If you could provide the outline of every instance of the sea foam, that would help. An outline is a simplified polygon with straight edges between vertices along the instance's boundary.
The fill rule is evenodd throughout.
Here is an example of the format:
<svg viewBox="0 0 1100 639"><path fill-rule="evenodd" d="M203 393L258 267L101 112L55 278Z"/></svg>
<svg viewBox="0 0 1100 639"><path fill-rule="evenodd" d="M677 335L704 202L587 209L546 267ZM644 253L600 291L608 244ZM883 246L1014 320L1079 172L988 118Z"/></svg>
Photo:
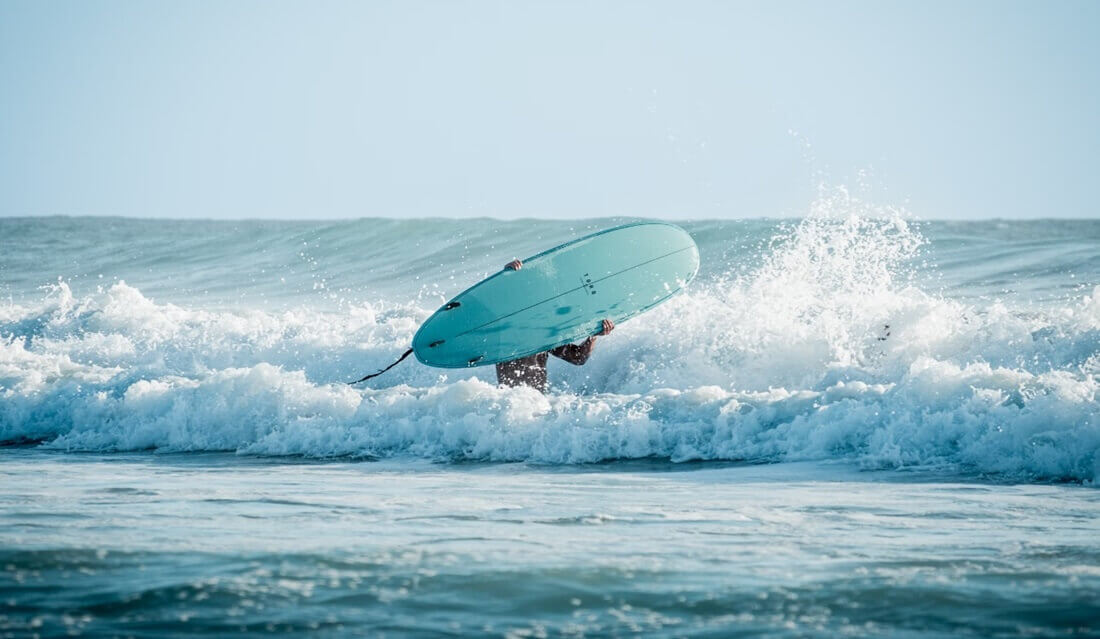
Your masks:
<svg viewBox="0 0 1100 639"><path fill-rule="evenodd" d="M344 383L392 361L439 299L366 298L327 309L214 308L154 301L121 280L78 296L64 280L48 286L37 300L0 306L0 439L68 450L236 451L242 454L369 457L416 456L441 461L478 460L571 464L644 457L765 462L840 459L872 468L924 468L1025 480L1095 480L1100 469L1100 287L1042 308L996 299L970 300L928 291L921 270L925 237L900 216L815 215L784 226L761 243L759 261L746 267L713 270L686 293L601 338L590 364L579 368L551 360L552 393L496 387L492 366L458 371L427 368L411 360L361 388Z"/></svg>

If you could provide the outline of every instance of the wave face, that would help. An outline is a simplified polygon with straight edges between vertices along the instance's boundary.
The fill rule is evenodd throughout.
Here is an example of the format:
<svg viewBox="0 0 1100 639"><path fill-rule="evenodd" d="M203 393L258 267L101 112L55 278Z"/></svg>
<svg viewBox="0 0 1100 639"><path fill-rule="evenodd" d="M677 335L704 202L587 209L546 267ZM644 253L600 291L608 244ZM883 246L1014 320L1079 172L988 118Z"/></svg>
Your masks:
<svg viewBox="0 0 1100 639"><path fill-rule="evenodd" d="M0 440L74 451L236 451L243 454L370 457L417 456L439 461L502 460L571 464L630 458L772 462L838 459L873 468L926 469L1014 480L1096 481L1100 467L1100 221L919 223L836 196L823 199L804 220L705 221L683 224L699 243L703 268L689 292L617 328L583 368L551 361L552 393L497 388L492 367L458 371L427 368L410 359L362 389L342 383L388 364L407 347L418 325L443 301L509 261L625 220L541 221L369 219L326 223L171 221L73 218L0 219Z"/></svg>

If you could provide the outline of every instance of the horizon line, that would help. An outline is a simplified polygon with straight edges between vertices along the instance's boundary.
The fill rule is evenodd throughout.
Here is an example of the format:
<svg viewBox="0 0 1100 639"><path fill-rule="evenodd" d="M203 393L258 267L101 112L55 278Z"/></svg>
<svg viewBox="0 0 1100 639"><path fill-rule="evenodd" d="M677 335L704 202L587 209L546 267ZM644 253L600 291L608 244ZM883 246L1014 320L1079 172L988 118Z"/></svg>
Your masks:
<svg viewBox="0 0 1100 639"><path fill-rule="evenodd" d="M281 217L253 217L249 216L220 218L210 217L150 217L146 216L86 214L0 215L0 221L23 221L69 219L79 220L88 219L162 222L214 222L221 223L244 222L327 223L373 220L400 221L485 221L508 222L534 221L541 222L575 222L616 219L635 220L651 220L678 223L726 222L747 221L786 221L808 219L810 215L773 216L767 215L723 218L719 217L680 218L631 215L603 215L588 217L541 217L527 216L506 218L487 215L479 216L450 216L438 215L399 217L379 215L309 218ZM985 217L963 218L929 217L910 214L899 216L907 222L977 222L1100 221L1100 217L1064 217L1048 216L1026 217ZM874 219L895 217L888 215L862 215Z"/></svg>

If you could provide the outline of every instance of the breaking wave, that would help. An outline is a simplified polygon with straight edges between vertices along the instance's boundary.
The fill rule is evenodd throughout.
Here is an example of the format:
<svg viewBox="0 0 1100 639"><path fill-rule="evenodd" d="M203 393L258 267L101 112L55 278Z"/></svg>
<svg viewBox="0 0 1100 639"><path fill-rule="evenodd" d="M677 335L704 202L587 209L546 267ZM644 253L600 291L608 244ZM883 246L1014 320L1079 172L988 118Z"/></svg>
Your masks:
<svg viewBox="0 0 1100 639"><path fill-rule="evenodd" d="M376 380L373 388L348 387L344 382L385 364L403 349L440 299L387 294L319 310L299 304L281 310L156 302L123 281L77 294L65 280L52 285L31 301L0 306L0 440L74 451L236 451L242 454L370 457L415 456L441 461L487 460L569 464L652 457L686 460L846 460L871 468L921 468L1022 480L1094 481L1100 473L1100 288L1095 281L1051 303L930 292L926 236L903 217L855 211L842 215L813 215L746 240L743 227L703 223L689 226L713 264L688 293L616 329L583 368L551 361L552 393L495 387L492 367L445 372L408 361Z"/></svg>

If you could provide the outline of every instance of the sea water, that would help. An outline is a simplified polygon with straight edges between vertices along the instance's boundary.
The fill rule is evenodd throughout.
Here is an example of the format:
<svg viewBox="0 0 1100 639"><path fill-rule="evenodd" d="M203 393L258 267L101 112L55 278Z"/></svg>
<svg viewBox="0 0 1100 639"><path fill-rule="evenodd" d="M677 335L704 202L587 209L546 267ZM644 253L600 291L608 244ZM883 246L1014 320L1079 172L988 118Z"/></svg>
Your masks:
<svg viewBox="0 0 1100 639"><path fill-rule="evenodd" d="M701 274L685 293L601 338L587 366L550 361L551 393L496 387L493 369L435 370L410 359L361 387L345 384L392 362L407 348L416 329L441 303L508 262L627 219L533 220L176 221L86 218L0 219L0 512L0 636L161 636L283 632L312 636L913 636L1096 636L1100 622L1100 220L924 222L834 199L819 202L804 220L686 221L701 250Z"/></svg>

